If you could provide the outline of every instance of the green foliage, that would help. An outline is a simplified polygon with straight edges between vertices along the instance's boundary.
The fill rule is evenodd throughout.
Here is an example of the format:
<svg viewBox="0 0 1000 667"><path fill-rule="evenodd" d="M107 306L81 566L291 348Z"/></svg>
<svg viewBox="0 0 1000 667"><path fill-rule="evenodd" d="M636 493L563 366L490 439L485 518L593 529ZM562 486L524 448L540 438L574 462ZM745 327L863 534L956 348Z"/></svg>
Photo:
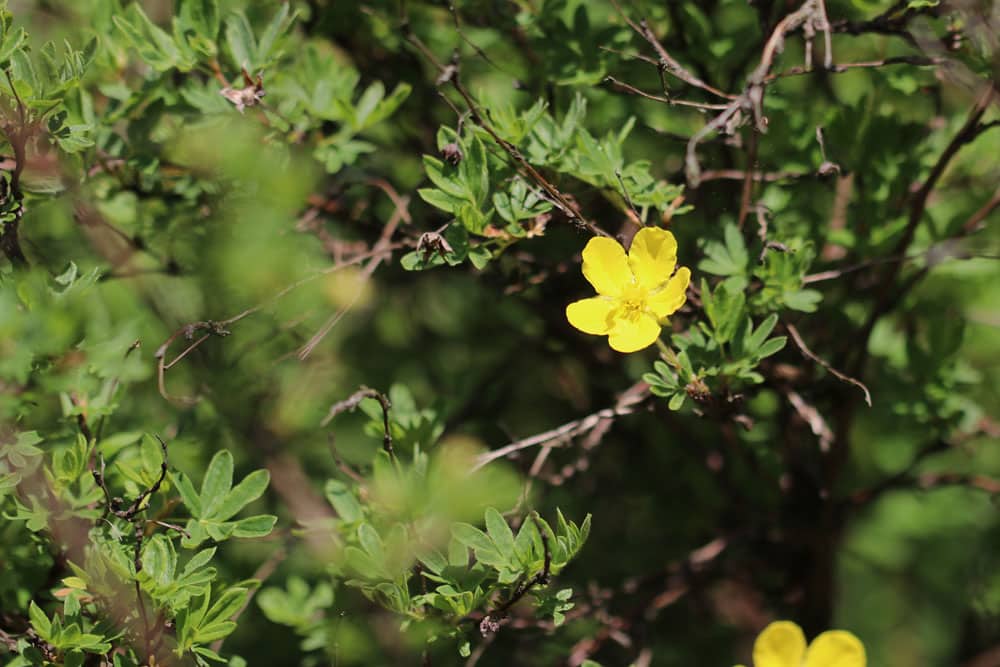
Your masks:
<svg viewBox="0 0 1000 667"><path fill-rule="evenodd" d="M761 618L794 618L811 635L836 626L864 640L871 665L980 664L994 650L1000 605L997 457L997 207L996 12L982 3L766 2L396 1L84 0L73 3L0 3L0 609L0 663L12 665L456 665L745 664ZM624 357L566 323L566 305L591 293L579 254L593 235L628 246L640 227L669 228L677 242L676 263L694 272L684 303L661 320L658 345ZM615 282L631 290L610 322L652 325L645 285ZM647 262L666 272L673 249Z"/></svg>

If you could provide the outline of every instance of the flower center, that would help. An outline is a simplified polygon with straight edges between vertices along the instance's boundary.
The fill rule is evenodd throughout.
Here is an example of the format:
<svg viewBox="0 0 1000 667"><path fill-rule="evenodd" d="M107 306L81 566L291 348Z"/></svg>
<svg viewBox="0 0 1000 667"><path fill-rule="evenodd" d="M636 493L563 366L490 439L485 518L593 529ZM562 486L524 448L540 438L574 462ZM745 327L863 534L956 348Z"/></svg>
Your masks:
<svg viewBox="0 0 1000 667"><path fill-rule="evenodd" d="M635 321L645 312L647 295L646 291L635 284L626 288L620 297L619 316L630 321Z"/></svg>

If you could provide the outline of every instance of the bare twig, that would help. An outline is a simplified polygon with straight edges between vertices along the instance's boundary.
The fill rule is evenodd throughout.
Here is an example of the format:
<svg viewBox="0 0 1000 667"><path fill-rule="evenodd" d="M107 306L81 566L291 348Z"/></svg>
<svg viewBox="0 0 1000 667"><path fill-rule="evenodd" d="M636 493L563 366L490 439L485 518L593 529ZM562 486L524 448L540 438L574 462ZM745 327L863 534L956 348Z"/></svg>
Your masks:
<svg viewBox="0 0 1000 667"><path fill-rule="evenodd" d="M704 103L651 94L641 90L629 84L619 80L610 75L605 77L603 81L609 84L614 88L622 91L626 93L639 96L649 100L658 102L673 106L684 106L704 110L718 110L725 109L727 105L715 103Z"/></svg>
<svg viewBox="0 0 1000 667"><path fill-rule="evenodd" d="M364 398L371 398L376 400L380 405L383 415L383 426L384 430L383 447L390 457L394 458L389 415L391 403L387 396L376 390L362 386L348 398L333 404L322 421L320 426L326 426L338 415L342 413L355 410Z"/></svg>
<svg viewBox="0 0 1000 667"><path fill-rule="evenodd" d="M606 420L612 420L618 417L634 413L649 396L648 384L638 383L621 395L614 407L604 409L580 419L572 421L550 430L509 444L481 455L477 457L473 470L477 470L493 461L534 446L563 444L582 434L590 431ZM642 385L638 391L633 391L637 385Z"/></svg>
<svg viewBox="0 0 1000 667"><path fill-rule="evenodd" d="M828 452L834 439L834 435L827 423L816 407L808 403L795 390L788 390L785 394L790 403L798 414L809 426L814 435L819 438L821 452Z"/></svg>
<svg viewBox="0 0 1000 667"><path fill-rule="evenodd" d="M373 257L362 271L361 280L368 281L380 264L391 256L393 246L391 239L402 219L410 217L405 205L401 208L397 207L373 249ZM299 349L298 358L304 361L324 338L357 302L362 293L362 285L358 284L353 298L329 318L319 330Z"/></svg>
<svg viewBox="0 0 1000 667"><path fill-rule="evenodd" d="M868 406L872 407L872 402L870 393L867 387L862 382L839 371L834 368L827 362L811 351L805 343L796 327L790 323L784 322L784 326L789 333L802 354L809 359L820 365L837 378L844 382L854 385L861 389L864 394L865 400Z"/></svg>
<svg viewBox="0 0 1000 667"><path fill-rule="evenodd" d="M732 100L723 111L694 135L688 142L685 161L685 166L688 182L695 187L701 182L701 168L697 156L697 147L713 132L720 131L738 122L743 113L749 114L753 119L755 129L759 132L766 132L767 122L763 112L763 101L768 77L775 57L782 47L787 34L803 26L808 26L812 29L828 30L824 6L821 0L806 0L798 9L784 17L774 29L765 44L760 61L749 77L748 83L741 94L735 97L727 96ZM828 52L827 59L831 58Z"/></svg>
<svg viewBox="0 0 1000 667"><path fill-rule="evenodd" d="M922 56L897 56L878 60L833 64L823 69L818 70L808 68L804 66L794 66L782 71L769 74L764 80L769 83L781 78L810 74L819 72L836 74L848 72L854 69L869 68L879 68L894 65L901 65L926 66L938 65L944 62L943 58Z"/></svg>
<svg viewBox="0 0 1000 667"><path fill-rule="evenodd" d="M718 97L725 99L733 99L734 96L723 92L707 84L684 67L672 57L653 32L644 18L637 22L628 17L623 11L618 0L611 0L618 13L628 25L650 45L658 55L659 59L656 64L661 70L668 72L689 85L706 91Z"/></svg>

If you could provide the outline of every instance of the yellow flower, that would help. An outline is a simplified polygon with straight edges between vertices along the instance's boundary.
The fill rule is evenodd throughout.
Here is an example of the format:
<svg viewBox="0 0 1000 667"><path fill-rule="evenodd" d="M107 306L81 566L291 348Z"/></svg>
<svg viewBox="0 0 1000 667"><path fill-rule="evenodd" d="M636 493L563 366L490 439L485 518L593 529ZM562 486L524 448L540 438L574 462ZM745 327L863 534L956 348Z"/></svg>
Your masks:
<svg viewBox="0 0 1000 667"><path fill-rule="evenodd" d="M807 646L803 632L797 624L787 621L776 621L767 626L756 639L753 650L753 667L866 667L866 656L864 646L856 636L849 632L838 630L824 632L817 637Z"/></svg>
<svg viewBox="0 0 1000 667"><path fill-rule="evenodd" d="M636 233L627 257L622 246L611 238L593 237L583 250L583 274L599 295L567 305L566 316L571 325L588 334L608 335L611 348L624 353L637 351L655 343L668 316L684 305L691 271L683 266L672 276L676 263L677 242L671 232L659 228L647 227Z"/></svg>

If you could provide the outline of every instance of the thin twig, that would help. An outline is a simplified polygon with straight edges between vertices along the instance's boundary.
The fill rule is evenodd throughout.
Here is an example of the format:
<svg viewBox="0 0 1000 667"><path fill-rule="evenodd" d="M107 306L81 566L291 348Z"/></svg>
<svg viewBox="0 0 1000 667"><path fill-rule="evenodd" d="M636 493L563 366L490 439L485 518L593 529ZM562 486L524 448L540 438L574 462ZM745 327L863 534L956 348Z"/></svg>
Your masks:
<svg viewBox="0 0 1000 667"><path fill-rule="evenodd" d="M656 63L658 67L691 86L704 90L718 97L725 99L734 99L733 95L722 92L706 83L682 66L677 60L672 57L650 28L644 17L636 22L625 14L617 0L611 0L617 12L628 25L652 47L660 58Z"/></svg>
<svg viewBox="0 0 1000 667"><path fill-rule="evenodd" d="M612 87L630 94L639 96L649 100L658 102L673 106L683 106L695 108L703 110L720 110L726 108L727 104L711 103L704 103L651 94L641 90L612 76L609 75L604 77L603 82L610 84Z"/></svg>
<svg viewBox="0 0 1000 667"><path fill-rule="evenodd" d="M389 454L390 458L394 458L389 414L391 407L391 402L386 395L376 390L363 386L349 397L332 405L320 425L326 427L338 414L355 410L364 398L371 398L376 400L382 409L384 434L383 441L383 449Z"/></svg>
<svg viewBox="0 0 1000 667"><path fill-rule="evenodd" d="M530 447L552 443L562 444L595 428L604 421L634 413L649 396L648 384L636 383L643 386L636 392L636 385L623 393L614 407L604 409L580 419L572 421L550 430L509 444L481 455L477 457L473 470L478 470L493 461Z"/></svg>
<svg viewBox="0 0 1000 667"><path fill-rule="evenodd" d="M827 362L812 352L805 343L796 327L790 323L784 322L784 326L803 355L821 366L837 378L844 382L855 385L863 391L866 403L870 408L872 405L872 401L870 393L867 387L862 382L839 371L834 368Z"/></svg>

